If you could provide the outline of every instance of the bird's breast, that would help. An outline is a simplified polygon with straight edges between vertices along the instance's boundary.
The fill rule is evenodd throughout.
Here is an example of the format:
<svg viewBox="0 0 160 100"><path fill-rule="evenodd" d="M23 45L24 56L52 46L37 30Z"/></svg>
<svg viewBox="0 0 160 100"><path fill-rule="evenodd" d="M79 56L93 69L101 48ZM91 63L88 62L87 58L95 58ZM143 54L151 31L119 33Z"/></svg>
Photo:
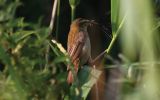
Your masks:
<svg viewBox="0 0 160 100"><path fill-rule="evenodd" d="M86 63L87 63L88 60L91 55L91 46L89 37L87 37L85 41L84 45L82 49L81 58L80 57L81 65L82 65Z"/></svg>

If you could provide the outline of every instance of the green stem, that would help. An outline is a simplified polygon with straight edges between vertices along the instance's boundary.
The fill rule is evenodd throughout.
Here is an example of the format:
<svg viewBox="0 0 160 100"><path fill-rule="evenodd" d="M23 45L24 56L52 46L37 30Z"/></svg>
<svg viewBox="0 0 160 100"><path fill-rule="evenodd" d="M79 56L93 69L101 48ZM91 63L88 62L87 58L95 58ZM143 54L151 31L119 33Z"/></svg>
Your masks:
<svg viewBox="0 0 160 100"><path fill-rule="evenodd" d="M113 37L107 49L106 50L107 55L109 53L110 53L112 47L116 39L117 35L113 36Z"/></svg>
<svg viewBox="0 0 160 100"><path fill-rule="evenodd" d="M56 40L58 40L59 27L59 23L60 11L60 0L58 0L58 6L57 11L57 15L56 28Z"/></svg>
<svg viewBox="0 0 160 100"><path fill-rule="evenodd" d="M112 33L113 35L113 37L107 49L105 50L107 54L110 53L111 49L112 48L115 41L116 40L118 35L119 35L120 31L121 30L123 25L126 18L126 15L125 15L120 24L116 32L117 33Z"/></svg>
<svg viewBox="0 0 160 100"><path fill-rule="evenodd" d="M75 15L76 7L75 6L71 6L71 22L75 19Z"/></svg>

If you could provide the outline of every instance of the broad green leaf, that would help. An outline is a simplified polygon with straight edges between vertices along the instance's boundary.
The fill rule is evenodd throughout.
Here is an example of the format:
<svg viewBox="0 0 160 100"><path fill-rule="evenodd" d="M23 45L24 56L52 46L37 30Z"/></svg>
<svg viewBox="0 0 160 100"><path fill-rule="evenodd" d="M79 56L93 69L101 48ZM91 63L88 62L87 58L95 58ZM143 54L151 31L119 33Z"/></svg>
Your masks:
<svg viewBox="0 0 160 100"><path fill-rule="evenodd" d="M78 75L80 84L82 84L82 88L81 86L82 92L82 98L85 100L87 97L90 91L93 86L97 81L102 72L98 70L91 67L84 66L86 67L83 67L80 71Z"/></svg>

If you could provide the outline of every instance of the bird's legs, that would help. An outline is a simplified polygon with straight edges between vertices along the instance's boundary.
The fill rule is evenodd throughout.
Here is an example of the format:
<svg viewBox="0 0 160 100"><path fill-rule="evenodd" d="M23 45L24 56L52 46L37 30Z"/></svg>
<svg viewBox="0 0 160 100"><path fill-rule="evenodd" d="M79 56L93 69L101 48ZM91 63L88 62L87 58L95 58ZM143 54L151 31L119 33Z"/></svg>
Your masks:
<svg viewBox="0 0 160 100"><path fill-rule="evenodd" d="M105 55L106 51L103 51L103 52L99 54L96 58L93 59L90 57L88 62L90 66L94 66L99 59L100 59Z"/></svg>

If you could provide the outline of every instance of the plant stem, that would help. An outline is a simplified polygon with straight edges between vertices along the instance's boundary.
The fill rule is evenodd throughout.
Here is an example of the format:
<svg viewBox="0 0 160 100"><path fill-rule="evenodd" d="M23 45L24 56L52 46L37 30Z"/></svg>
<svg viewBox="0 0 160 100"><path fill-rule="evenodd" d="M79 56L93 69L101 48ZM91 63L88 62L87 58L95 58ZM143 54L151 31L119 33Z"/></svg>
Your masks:
<svg viewBox="0 0 160 100"><path fill-rule="evenodd" d="M71 6L71 23L75 18L75 13L76 7L75 6Z"/></svg>
<svg viewBox="0 0 160 100"><path fill-rule="evenodd" d="M118 35L119 35L120 31L121 30L123 25L126 18L126 15L125 15L120 24L116 32L117 33L112 33L113 35L113 37L107 49L105 50L107 54L110 53L111 49L112 48L115 41L116 40Z"/></svg>
<svg viewBox="0 0 160 100"><path fill-rule="evenodd" d="M106 50L107 55L109 53L110 53L112 47L116 39L117 35L113 36L113 37L107 49Z"/></svg>
<svg viewBox="0 0 160 100"><path fill-rule="evenodd" d="M52 11L52 14L49 27L50 29L49 35L52 33L54 25L55 18L57 6L57 1L59 0L54 0Z"/></svg>
<svg viewBox="0 0 160 100"><path fill-rule="evenodd" d="M60 0L58 0L58 6L57 11L57 15L56 28L56 40L58 41L59 28L59 23L60 11Z"/></svg>

